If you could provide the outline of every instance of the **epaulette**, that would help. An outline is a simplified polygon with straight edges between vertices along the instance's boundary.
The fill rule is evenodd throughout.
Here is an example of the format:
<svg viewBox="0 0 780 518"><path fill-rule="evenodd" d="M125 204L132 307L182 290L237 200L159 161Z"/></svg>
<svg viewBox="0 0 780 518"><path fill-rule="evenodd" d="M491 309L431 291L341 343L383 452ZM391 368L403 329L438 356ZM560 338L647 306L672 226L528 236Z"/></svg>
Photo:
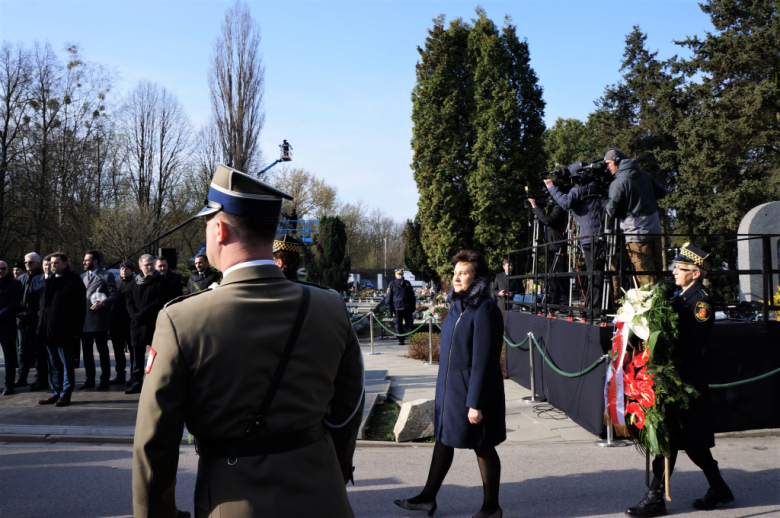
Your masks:
<svg viewBox="0 0 780 518"><path fill-rule="evenodd" d="M177 303L186 299L212 290L208 289L205 290L197 291L193 293L179 296L166 303L162 308L166 308L170 305Z"/></svg>

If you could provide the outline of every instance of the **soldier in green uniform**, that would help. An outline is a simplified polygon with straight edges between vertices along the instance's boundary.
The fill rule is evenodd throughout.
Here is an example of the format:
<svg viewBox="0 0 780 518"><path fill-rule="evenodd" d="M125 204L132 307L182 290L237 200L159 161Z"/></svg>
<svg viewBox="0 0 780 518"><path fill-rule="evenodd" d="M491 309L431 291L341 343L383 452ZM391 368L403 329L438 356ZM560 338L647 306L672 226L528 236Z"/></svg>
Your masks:
<svg viewBox="0 0 780 518"><path fill-rule="evenodd" d="M674 276L679 289L672 302L672 307L678 314L678 338L676 342L676 351L679 356L677 367L681 380L691 385L699 394L680 415L681 427L671 437L670 469L673 470L679 450L684 450L688 456L703 472L710 486L704 497L693 501L693 507L702 510L710 510L721 504L734 502L733 494L721 476L718 466L709 449L715 446L706 366L704 359L705 350L714 325L714 316L712 308L712 295L701 282L710 266L707 253L686 242L675 259ZM664 458L659 456L653 460L653 480L645 497L636 505L626 510L628 516L645 518L666 515L666 509L663 497L664 489Z"/></svg>
<svg viewBox="0 0 780 518"><path fill-rule="evenodd" d="M200 457L194 498L196 517L270 517L353 516L344 484L352 478L352 459L364 401L364 374L360 347L342 299L334 292L288 281L273 260L272 245L283 200L293 197L233 169L220 165L214 174L206 205L199 215L206 218L207 258L225 275L219 288L176 298L161 310L146 367L146 380L141 394L134 442L133 491L135 517L176 517L179 512L174 498L179 450L185 426L193 436Z"/></svg>

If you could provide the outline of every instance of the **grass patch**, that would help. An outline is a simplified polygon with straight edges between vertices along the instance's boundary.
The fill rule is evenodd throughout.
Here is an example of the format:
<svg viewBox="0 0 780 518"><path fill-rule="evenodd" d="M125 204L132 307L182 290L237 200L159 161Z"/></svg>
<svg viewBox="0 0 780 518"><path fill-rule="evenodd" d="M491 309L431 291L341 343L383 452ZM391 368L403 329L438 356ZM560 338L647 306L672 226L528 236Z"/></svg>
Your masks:
<svg viewBox="0 0 780 518"><path fill-rule="evenodd" d="M366 440L381 441L395 441L395 437L393 430L398 419L400 411L400 406L396 403L387 400L380 404L376 405L373 413L369 418L365 431L365 436ZM435 443L433 436L428 438L415 440L410 442L431 443Z"/></svg>

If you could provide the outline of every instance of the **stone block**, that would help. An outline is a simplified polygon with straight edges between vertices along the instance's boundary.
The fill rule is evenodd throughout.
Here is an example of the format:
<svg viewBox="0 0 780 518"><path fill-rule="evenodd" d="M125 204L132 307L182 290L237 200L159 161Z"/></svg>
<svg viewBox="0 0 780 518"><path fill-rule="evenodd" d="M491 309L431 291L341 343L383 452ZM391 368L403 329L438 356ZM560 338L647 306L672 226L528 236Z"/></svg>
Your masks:
<svg viewBox="0 0 780 518"><path fill-rule="evenodd" d="M432 399L417 399L419 400L407 401L402 404L398 419L393 431L396 438L396 442L404 442L434 436L435 401Z"/></svg>
<svg viewBox="0 0 780 518"><path fill-rule="evenodd" d="M780 234L780 200L756 206L746 214L739 226L738 234ZM738 236L742 239L738 243L738 266L740 270L763 270L763 248L761 239L745 239L744 236ZM740 299L746 301L765 300L762 275L740 275ZM777 269L780 258L778 251L778 237L771 237L768 254L771 258L771 269ZM780 279L776 273L771 280L770 292L775 292L776 287L780 283ZM770 293L770 298L775 293Z"/></svg>

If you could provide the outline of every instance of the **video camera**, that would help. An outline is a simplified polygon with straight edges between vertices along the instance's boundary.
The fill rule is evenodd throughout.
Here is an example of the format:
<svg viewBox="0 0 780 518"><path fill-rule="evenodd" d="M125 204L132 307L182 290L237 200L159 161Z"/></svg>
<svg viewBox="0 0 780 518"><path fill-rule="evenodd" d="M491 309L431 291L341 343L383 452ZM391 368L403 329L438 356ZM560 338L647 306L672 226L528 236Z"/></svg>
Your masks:
<svg viewBox="0 0 780 518"><path fill-rule="evenodd" d="M567 168L562 168L556 170L539 172L539 176L548 176L549 178L558 189L566 195L573 185L571 180L572 176L570 172ZM539 185L542 190L546 190L547 186L542 180Z"/></svg>
<svg viewBox="0 0 780 518"><path fill-rule="evenodd" d="M590 183L594 183L606 190L615 177L607 170L607 167L602 157L591 162L590 164L583 166L579 172L578 182L582 185L586 185Z"/></svg>
<svg viewBox="0 0 780 518"><path fill-rule="evenodd" d="M547 193L540 193L536 194L528 194L519 198L523 201L523 205L525 209L531 208L529 201L530 199L534 199L537 204L544 206L548 203L549 196Z"/></svg>

